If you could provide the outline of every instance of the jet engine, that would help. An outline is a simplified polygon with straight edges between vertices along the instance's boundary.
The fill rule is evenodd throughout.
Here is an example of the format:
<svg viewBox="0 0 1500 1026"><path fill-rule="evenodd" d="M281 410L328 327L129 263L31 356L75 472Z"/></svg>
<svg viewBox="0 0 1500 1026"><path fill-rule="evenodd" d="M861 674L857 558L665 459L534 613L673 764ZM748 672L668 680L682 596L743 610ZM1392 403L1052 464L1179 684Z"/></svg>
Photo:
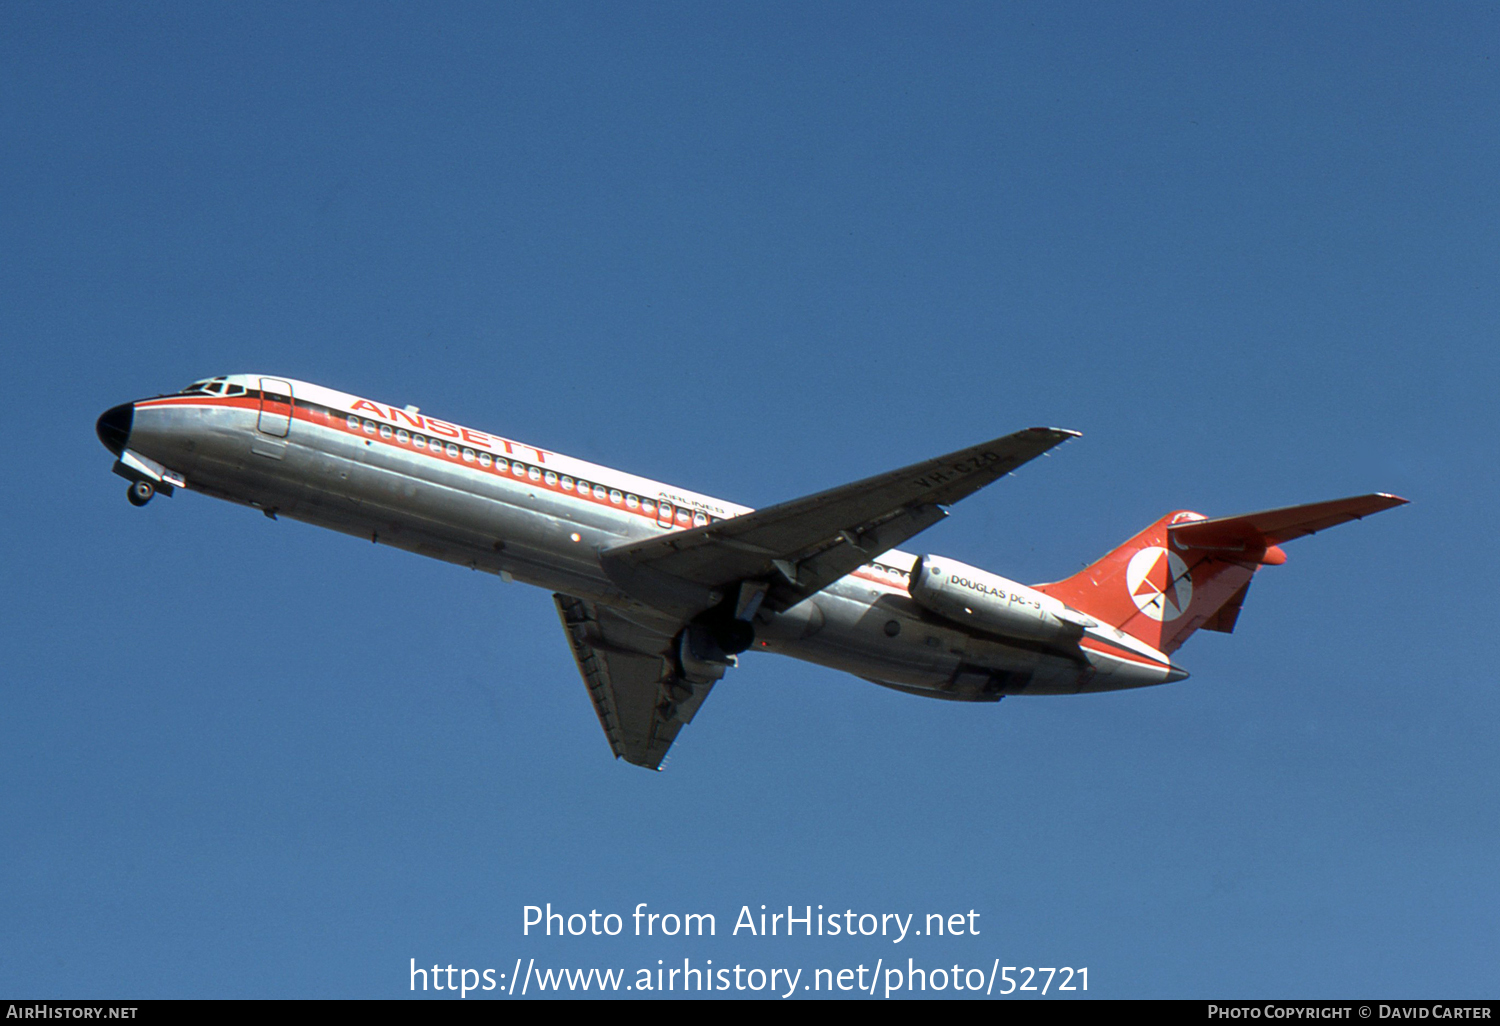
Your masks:
<svg viewBox="0 0 1500 1026"><path fill-rule="evenodd" d="M711 631L701 623L690 623L680 633L677 640L678 669L682 679L692 684L710 684L722 678L729 669L737 665L735 654L726 653L715 639Z"/></svg>
<svg viewBox="0 0 1500 1026"><path fill-rule="evenodd" d="M1058 643L1075 643L1086 628L1096 626L1097 622L1058 600L1034 589L980 569L943 557L924 555L918 559L910 574L910 593L914 601L925 609L957 623L991 633L1024 639Z"/></svg>

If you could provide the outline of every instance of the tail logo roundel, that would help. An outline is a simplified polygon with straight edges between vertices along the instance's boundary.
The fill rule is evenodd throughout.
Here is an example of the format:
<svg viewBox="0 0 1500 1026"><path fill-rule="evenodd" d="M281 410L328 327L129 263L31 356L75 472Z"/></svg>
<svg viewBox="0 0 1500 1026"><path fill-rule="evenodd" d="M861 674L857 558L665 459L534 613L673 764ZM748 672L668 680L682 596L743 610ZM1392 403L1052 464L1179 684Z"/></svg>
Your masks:
<svg viewBox="0 0 1500 1026"><path fill-rule="evenodd" d="M1191 605L1193 588L1191 575L1185 563L1179 556L1160 546L1150 546L1137 551L1131 559L1126 570L1126 585L1132 599L1138 609L1153 620L1168 622L1179 618Z"/></svg>

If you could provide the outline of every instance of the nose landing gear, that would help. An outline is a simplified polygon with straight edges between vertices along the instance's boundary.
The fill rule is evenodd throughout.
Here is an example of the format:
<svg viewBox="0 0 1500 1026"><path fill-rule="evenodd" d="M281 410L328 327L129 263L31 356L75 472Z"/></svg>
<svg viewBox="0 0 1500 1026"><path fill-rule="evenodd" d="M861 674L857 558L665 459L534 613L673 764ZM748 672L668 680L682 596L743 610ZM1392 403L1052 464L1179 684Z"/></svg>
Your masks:
<svg viewBox="0 0 1500 1026"><path fill-rule="evenodd" d="M155 487L148 481L140 480L132 483L127 490L128 501L134 506L139 507L146 505L156 493Z"/></svg>

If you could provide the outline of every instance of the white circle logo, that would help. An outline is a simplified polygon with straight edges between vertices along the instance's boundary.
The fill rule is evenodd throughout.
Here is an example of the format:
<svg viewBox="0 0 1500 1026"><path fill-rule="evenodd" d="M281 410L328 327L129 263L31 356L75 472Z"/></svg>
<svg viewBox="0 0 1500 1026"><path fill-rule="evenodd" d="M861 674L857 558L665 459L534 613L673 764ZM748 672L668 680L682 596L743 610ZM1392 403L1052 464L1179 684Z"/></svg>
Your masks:
<svg viewBox="0 0 1500 1026"><path fill-rule="evenodd" d="M1192 580L1188 567L1179 556L1160 546L1154 546L1140 549L1131 559L1127 567L1127 588L1134 603L1141 612L1157 621L1173 621L1185 612L1192 600Z"/></svg>

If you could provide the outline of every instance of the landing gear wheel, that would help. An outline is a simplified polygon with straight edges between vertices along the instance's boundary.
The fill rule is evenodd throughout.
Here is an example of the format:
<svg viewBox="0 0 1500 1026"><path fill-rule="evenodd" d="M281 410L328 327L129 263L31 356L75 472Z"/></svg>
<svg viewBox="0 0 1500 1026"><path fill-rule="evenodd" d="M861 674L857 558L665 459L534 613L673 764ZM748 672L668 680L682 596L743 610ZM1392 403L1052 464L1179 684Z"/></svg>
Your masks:
<svg viewBox="0 0 1500 1026"><path fill-rule="evenodd" d="M155 494L155 487L149 481L136 481L130 485L127 491L127 498L132 505L140 507L148 503Z"/></svg>

